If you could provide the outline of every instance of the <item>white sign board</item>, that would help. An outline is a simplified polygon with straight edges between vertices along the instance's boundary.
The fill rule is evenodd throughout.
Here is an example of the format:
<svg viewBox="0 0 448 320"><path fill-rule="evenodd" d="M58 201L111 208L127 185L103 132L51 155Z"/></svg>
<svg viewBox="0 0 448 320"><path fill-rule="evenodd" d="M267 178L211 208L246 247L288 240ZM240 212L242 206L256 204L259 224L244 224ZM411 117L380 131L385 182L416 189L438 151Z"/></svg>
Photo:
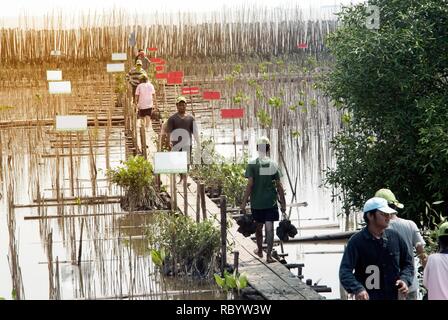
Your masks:
<svg viewBox="0 0 448 320"><path fill-rule="evenodd" d="M70 94L71 92L71 82L69 81L59 81L51 82L50 80L49 85L49 93L52 94Z"/></svg>
<svg viewBox="0 0 448 320"><path fill-rule="evenodd" d="M59 56L61 55L61 51L59 50L52 50L50 53L51 56Z"/></svg>
<svg viewBox="0 0 448 320"><path fill-rule="evenodd" d="M125 53L112 53L112 61L123 61L127 60L127 54Z"/></svg>
<svg viewBox="0 0 448 320"><path fill-rule="evenodd" d="M168 174L181 173L187 173L188 169L187 168L187 152L184 151L180 152L156 152L154 155L154 173L157 174L170 173Z"/></svg>
<svg viewBox="0 0 448 320"><path fill-rule="evenodd" d="M62 71L60 70L47 70L47 81L58 81L62 80Z"/></svg>
<svg viewBox="0 0 448 320"><path fill-rule="evenodd" d="M123 72L125 71L125 67L124 63L116 63L114 64L107 64L107 72Z"/></svg>
<svg viewBox="0 0 448 320"><path fill-rule="evenodd" d="M56 130L59 131L82 131L87 130L87 116L85 115L79 115L74 116L56 116Z"/></svg>

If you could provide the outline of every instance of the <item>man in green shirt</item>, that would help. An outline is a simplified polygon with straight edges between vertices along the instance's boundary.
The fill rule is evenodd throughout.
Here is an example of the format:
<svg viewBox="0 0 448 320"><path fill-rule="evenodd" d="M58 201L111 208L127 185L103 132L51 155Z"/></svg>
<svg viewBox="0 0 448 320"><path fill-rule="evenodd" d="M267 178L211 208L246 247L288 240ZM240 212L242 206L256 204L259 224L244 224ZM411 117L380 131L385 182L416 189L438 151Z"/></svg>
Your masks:
<svg viewBox="0 0 448 320"><path fill-rule="evenodd" d="M269 158L270 146L270 140L266 137L262 137L257 140L257 150L260 156L253 161L249 162L246 168L245 176L248 180L245 193L240 207L241 211L245 214L245 208L249 195L251 202L251 211L254 219L257 224L256 235L257 249L255 253L260 257L263 257L262 245L263 241L262 229L264 224L267 246L267 254L266 261L269 263L274 262L271 255L274 241L274 221L279 221L279 215L277 203L279 199L283 216L286 211L286 205L284 193L284 189L280 180L282 174L277 164Z"/></svg>

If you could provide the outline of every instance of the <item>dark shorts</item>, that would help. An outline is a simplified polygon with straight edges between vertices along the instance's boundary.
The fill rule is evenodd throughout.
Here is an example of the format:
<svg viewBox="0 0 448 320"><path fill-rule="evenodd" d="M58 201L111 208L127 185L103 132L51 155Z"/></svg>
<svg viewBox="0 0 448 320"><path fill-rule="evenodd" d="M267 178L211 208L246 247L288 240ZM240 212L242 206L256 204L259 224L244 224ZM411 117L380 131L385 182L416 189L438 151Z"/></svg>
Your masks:
<svg viewBox="0 0 448 320"><path fill-rule="evenodd" d="M254 220L259 223L264 223L267 221L278 221L279 219L279 212L278 207L273 207L275 208L261 209L251 209L252 215Z"/></svg>
<svg viewBox="0 0 448 320"><path fill-rule="evenodd" d="M152 108L147 108L149 109L139 109L138 112L138 118L145 118L143 117L148 116L150 117L152 112Z"/></svg>

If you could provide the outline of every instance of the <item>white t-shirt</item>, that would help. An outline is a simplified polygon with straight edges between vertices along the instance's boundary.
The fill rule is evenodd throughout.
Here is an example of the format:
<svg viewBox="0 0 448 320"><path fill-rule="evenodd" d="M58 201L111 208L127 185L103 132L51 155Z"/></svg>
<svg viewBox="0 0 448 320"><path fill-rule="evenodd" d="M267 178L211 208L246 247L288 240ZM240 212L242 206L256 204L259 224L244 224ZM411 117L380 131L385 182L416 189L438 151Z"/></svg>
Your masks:
<svg viewBox="0 0 448 320"><path fill-rule="evenodd" d="M137 86L135 94L139 96L138 104L138 108L141 109L145 109L152 108L153 106L153 94L155 94L155 90L153 85L149 82L145 82L147 83L142 83Z"/></svg>
<svg viewBox="0 0 448 320"><path fill-rule="evenodd" d="M444 253L437 253L429 255L427 263L424 271L423 284L428 290L428 300L448 300L448 254Z"/></svg>

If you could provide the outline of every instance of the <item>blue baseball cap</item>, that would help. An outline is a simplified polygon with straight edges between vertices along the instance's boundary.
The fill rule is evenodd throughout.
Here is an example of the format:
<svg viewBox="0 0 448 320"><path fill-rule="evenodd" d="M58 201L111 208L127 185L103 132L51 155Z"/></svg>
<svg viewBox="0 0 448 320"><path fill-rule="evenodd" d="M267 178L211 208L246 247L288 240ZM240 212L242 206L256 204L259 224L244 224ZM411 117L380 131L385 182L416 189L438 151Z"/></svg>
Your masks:
<svg viewBox="0 0 448 320"><path fill-rule="evenodd" d="M364 206L363 210L364 214L369 211L374 210L378 210L380 211L388 214L397 213L397 211L389 207L386 199L379 197L374 197L368 200L367 200Z"/></svg>

